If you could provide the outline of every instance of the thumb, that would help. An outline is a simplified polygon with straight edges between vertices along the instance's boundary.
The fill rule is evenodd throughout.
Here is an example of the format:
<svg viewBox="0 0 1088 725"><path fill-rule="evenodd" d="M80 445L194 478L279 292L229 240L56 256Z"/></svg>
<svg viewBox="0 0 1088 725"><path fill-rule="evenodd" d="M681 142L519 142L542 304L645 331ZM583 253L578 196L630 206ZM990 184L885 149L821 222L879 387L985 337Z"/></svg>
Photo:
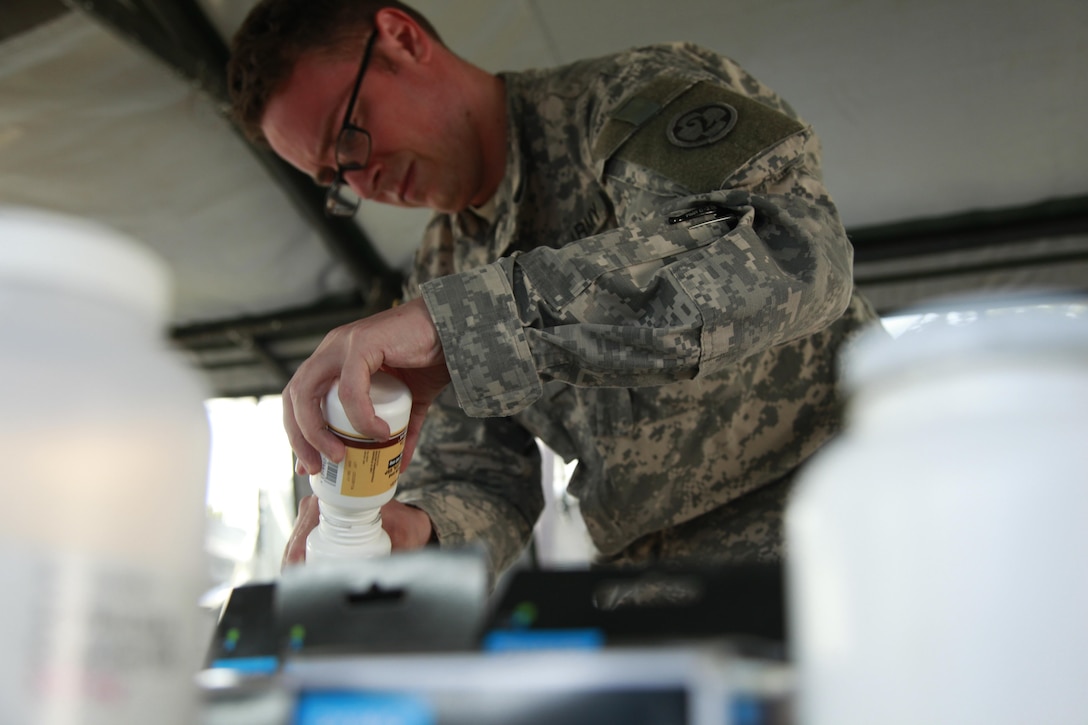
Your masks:
<svg viewBox="0 0 1088 725"><path fill-rule="evenodd" d="M411 460L418 442L427 411L430 407L430 403L415 403L414 401L406 434L404 451L402 455L401 471L405 470Z"/></svg>

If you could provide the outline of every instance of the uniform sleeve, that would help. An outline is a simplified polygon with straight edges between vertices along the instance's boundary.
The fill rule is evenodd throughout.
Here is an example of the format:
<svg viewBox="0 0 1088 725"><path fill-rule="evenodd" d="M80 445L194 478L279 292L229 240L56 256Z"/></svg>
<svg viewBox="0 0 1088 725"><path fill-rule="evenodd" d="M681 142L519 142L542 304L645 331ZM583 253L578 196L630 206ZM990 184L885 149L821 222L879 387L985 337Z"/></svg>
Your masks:
<svg viewBox="0 0 1088 725"><path fill-rule="evenodd" d="M666 198L631 223L557 248L541 247L479 268L426 282L421 289L442 341L459 405L472 416L508 416L539 399L544 381L556 379L578 385L635 387L654 385L706 375L760 351L811 334L833 323L847 307L852 291L852 251L833 204L811 162L813 140L806 129L782 141L734 175L734 182L714 192Z"/></svg>
<svg viewBox="0 0 1088 725"><path fill-rule="evenodd" d="M467 417L447 390L430 408L415 455L398 483L398 500L424 510L429 516L441 545L452 546L478 541L486 545L492 579L513 564L531 537L534 524L544 506L541 484L540 453L534 438L523 428L510 419L481 419Z"/></svg>

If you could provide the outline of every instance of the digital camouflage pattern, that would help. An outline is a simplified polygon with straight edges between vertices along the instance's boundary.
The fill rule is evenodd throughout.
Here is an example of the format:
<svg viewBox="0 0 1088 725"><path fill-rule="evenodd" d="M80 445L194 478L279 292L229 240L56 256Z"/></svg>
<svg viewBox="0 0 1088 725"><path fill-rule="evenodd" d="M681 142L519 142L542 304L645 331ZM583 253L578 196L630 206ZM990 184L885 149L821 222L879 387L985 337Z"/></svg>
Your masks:
<svg viewBox="0 0 1088 725"><path fill-rule="evenodd" d="M661 560L746 561L776 559L782 552L781 514L792 473L841 426L835 387L836 353L848 336L877 318L868 304L852 290L852 250L821 178L818 139L784 101L729 60L687 43L649 47L551 70L505 74L510 123L506 177L489 208L433 218L420 251L408 294L422 294L439 330L453 383L429 414L416 456L401 480L401 499L428 512L443 545L481 539L488 547L494 574L510 565L524 548L543 505L535 435L567 460L579 460L569 490L578 500L592 539L606 561L630 564Z"/></svg>

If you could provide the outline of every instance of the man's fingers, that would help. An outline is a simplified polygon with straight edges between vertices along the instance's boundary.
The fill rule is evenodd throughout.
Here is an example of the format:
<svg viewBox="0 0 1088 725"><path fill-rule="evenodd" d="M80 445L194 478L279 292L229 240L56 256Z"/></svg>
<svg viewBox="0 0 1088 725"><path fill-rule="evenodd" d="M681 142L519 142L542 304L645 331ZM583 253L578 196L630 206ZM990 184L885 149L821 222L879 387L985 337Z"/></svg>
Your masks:
<svg viewBox="0 0 1088 725"><path fill-rule="evenodd" d="M407 469L413 455L420 436L426 414L430 406L430 403L422 403L414 401L408 426L405 439L405 447L402 456L401 467L401 471Z"/></svg>
<svg viewBox="0 0 1088 725"><path fill-rule="evenodd" d="M326 423L321 405L326 393L322 392L318 397L300 395L296 392L305 386L299 381L294 379L283 392L283 421L288 440L298 459L305 473L312 474L320 471L322 454L334 461L342 461L345 450L342 441L326 429Z"/></svg>
<svg viewBox="0 0 1088 725"><path fill-rule="evenodd" d="M319 519L318 499L313 495L305 497L300 501L298 515L292 532L287 543L281 565L281 569L291 565L305 562L306 542L311 531L318 525Z"/></svg>
<svg viewBox="0 0 1088 725"><path fill-rule="evenodd" d="M388 424L376 416L370 394L373 372L365 365L352 370L354 374L349 375L344 371L338 383L339 398L344 412L354 429L363 436L376 440L387 440L390 433Z"/></svg>
<svg viewBox="0 0 1088 725"><path fill-rule="evenodd" d="M290 447L294 451L297 458L296 471L302 474L316 473L321 467L320 452L310 444L299 427L295 415L294 408L289 391L285 390L282 397L283 413L283 423Z"/></svg>

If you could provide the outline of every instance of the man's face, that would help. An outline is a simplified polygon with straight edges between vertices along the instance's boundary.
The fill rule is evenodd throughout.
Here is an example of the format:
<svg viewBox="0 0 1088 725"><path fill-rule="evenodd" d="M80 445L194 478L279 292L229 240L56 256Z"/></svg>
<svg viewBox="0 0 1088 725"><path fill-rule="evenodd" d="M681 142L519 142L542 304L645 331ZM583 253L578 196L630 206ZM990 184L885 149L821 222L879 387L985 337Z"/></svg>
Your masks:
<svg viewBox="0 0 1088 725"><path fill-rule="evenodd" d="M361 198L404 207L425 207L453 213L486 201L481 196L483 159L480 138L471 123L472 110L464 105L463 95L438 78L432 67L409 62L397 64L395 72L375 56L362 79L350 122L366 130L371 138L371 153L366 168L345 172L344 180ZM331 59L308 56L301 59L284 85L271 98L260 126L274 151L286 161L326 186L337 173L334 149L356 77L364 44L360 44L360 59ZM379 37L374 55L386 39Z"/></svg>

